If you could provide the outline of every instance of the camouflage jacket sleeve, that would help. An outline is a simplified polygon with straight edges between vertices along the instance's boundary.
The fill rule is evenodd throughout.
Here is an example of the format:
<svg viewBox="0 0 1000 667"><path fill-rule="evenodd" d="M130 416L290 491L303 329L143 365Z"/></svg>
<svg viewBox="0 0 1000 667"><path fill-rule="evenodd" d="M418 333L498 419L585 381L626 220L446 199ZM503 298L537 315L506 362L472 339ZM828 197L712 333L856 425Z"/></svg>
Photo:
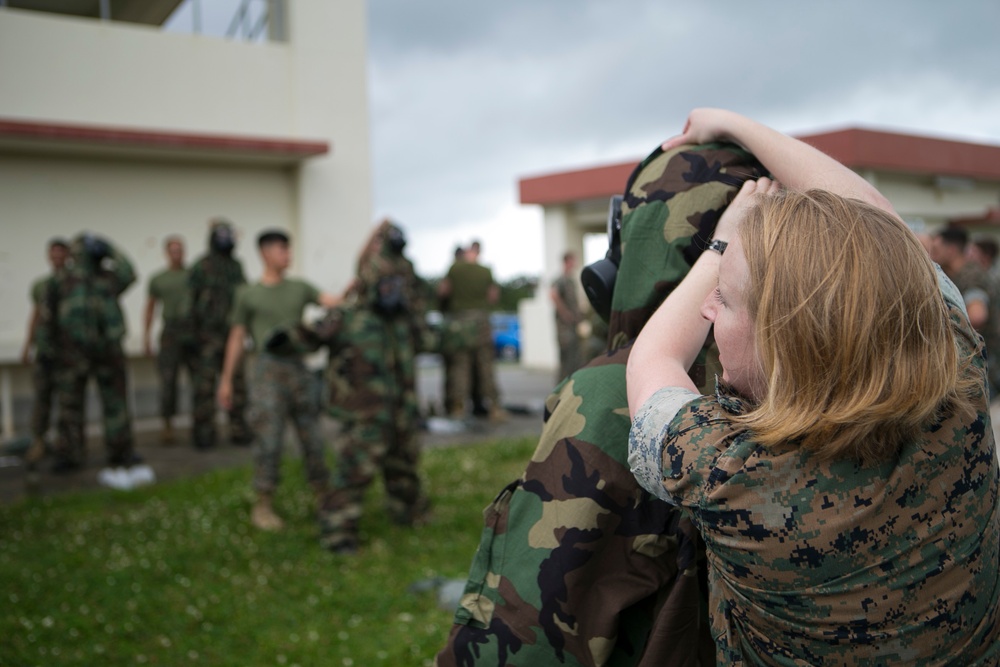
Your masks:
<svg viewBox="0 0 1000 667"><path fill-rule="evenodd" d="M112 263L111 274L112 289L113 289L115 296L119 296L131 285L136 281L137 277L133 266L131 262L118 248L113 245L109 244L109 257Z"/></svg>
<svg viewBox="0 0 1000 667"><path fill-rule="evenodd" d="M188 281L189 301L190 305L189 314L191 320L192 328L197 332L200 327L202 319L202 312L203 302L200 295L205 288L205 275L200 258L191 267L188 273Z"/></svg>
<svg viewBox="0 0 1000 667"><path fill-rule="evenodd" d="M37 304L39 318L35 333L36 358L47 358L52 356L58 348L57 343L58 336L56 314L58 306L57 282L53 277L45 282L41 300Z"/></svg>

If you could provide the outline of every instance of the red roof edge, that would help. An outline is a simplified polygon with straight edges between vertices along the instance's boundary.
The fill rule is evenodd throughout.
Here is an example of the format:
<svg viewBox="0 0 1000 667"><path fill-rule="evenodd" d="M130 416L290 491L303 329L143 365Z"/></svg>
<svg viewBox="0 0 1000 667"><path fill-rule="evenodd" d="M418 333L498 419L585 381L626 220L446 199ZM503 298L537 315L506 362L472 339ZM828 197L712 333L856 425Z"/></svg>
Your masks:
<svg viewBox="0 0 1000 667"><path fill-rule="evenodd" d="M624 191L625 183L639 161L557 173L519 180L520 200L521 204L538 204L545 205L618 194Z"/></svg>
<svg viewBox="0 0 1000 667"><path fill-rule="evenodd" d="M9 139L35 141L42 143L66 143L127 148L163 149L180 151L197 150L207 150L226 153L249 153L304 158L326 154L331 150L327 141L215 134L178 132L161 130L139 130L114 127L19 121L0 118L0 140Z"/></svg>
<svg viewBox="0 0 1000 667"><path fill-rule="evenodd" d="M993 207L986 210L983 214L958 217L949 219L950 224L965 226L972 226L987 225L1000 226L1000 207Z"/></svg>
<svg viewBox="0 0 1000 667"><path fill-rule="evenodd" d="M800 136L801 140L815 147L853 169L874 169L926 175L944 175L989 180L1000 180L1000 146L865 129L854 128L817 134Z"/></svg>
<svg viewBox="0 0 1000 667"><path fill-rule="evenodd" d="M931 176L940 175L994 181L1000 181L1000 145L980 144L867 129L852 128L797 137L855 170L872 169ZM639 160L629 162L519 179L520 203L548 205L619 194L624 190L627 179Z"/></svg>

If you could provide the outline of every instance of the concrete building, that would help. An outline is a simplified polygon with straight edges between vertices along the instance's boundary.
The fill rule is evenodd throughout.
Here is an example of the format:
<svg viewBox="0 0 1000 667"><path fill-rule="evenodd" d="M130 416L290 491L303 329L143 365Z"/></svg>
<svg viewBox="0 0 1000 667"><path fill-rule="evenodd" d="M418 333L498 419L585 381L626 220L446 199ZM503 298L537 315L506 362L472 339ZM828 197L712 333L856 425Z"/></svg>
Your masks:
<svg viewBox="0 0 1000 667"><path fill-rule="evenodd" d="M997 231L997 212L990 213L1000 202L1000 146L979 144L855 128L798 137L848 166L874 185L890 200L899 214L917 231L930 231L952 220L960 220L974 231ZM561 270L561 255L568 250L584 257L584 240L588 235L597 234L605 238L609 197L622 192L637 161L628 162L525 178L519 180L521 204L543 206L545 272L543 283L534 299L520 302L520 317L522 324L522 363L533 366L554 368L559 364L552 310L547 287Z"/></svg>
<svg viewBox="0 0 1000 667"><path fill-rule="evenodd" d="M342 291L353 272L355 256L372 223L366 56L365 0L266 0L267 39L256 42L166 32L160 27L181 0L0 0L0 223L4 241L0 249L0 415L3 436L26 424L30 399L29 371L18 360L30 310L28 292L31 281L47 272L45 245L50 236L74 236L84 229L108 236L133 259L141 278L123 297L129 328L126 350L134 357L131 369L134 414L139 417L154 415L156 390L151 361L140 357L143 308L149 276L163 266L162 239L172 233L186 238L189 262L205 250L209 217L222 216L234 221L242 239L237 252L251 280L261 273L254 240L261 228L277 226L292 231L294 256L291 273L307 278L328 291Z"/></svg>

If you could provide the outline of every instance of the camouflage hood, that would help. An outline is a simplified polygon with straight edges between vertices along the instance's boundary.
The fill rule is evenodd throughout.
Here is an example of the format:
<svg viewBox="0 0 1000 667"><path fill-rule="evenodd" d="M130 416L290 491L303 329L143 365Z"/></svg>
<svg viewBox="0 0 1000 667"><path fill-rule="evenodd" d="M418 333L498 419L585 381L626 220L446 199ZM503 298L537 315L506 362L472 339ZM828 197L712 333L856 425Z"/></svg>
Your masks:
<svg viewBox="0 0 1000 667"><path fill-rule="evenodd" d="M614 289L607 347L612 351L622 347L637 336L642 327L665 297L679 283L710 240L719 217L745 180L765 175L766 171L752 155L731 144L708 144L696 146L682 146L666 152L659 147L638 164L627 182L622 207L622 256Z"/></svg>

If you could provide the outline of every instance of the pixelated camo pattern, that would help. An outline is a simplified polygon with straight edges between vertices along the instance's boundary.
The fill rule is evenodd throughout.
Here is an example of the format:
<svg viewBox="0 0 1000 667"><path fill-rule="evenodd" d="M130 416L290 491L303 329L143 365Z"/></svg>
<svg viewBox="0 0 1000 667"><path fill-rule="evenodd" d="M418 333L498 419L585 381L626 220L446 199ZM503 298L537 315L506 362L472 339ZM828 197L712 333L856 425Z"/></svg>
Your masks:
<svg viewBox="0 0 1000 667"><path fill-rule="evenodd" d="M191 298L191 309L190 316L198 338L208 338L225 337L229 329L228 317L232 307L237 287L246 283L242 267L239 261L231 257L215 251L211 251L192 265L189 277L189 283Z"/></svg>
<svg viewBox="0 0 1000 667"><path fill-rule="evenodd" d="M1000 664L1000 516L997 505L1000 474L984 385L979 395L979 412L972 420L950 413L927 429L923 438L906 445L895 460L866 468L849 461L820 465L802 450L765 451L722 414L745 409L732 395L704 396L687 403L668 426L663 452L664 487L676 502L690 509L710 548L710 578L718 603L711 616L720 664L804 665L947 665L952 667ZM985 368L984 348L958 307L949 306L965 354L974 350L979 373Z"/></svg>

